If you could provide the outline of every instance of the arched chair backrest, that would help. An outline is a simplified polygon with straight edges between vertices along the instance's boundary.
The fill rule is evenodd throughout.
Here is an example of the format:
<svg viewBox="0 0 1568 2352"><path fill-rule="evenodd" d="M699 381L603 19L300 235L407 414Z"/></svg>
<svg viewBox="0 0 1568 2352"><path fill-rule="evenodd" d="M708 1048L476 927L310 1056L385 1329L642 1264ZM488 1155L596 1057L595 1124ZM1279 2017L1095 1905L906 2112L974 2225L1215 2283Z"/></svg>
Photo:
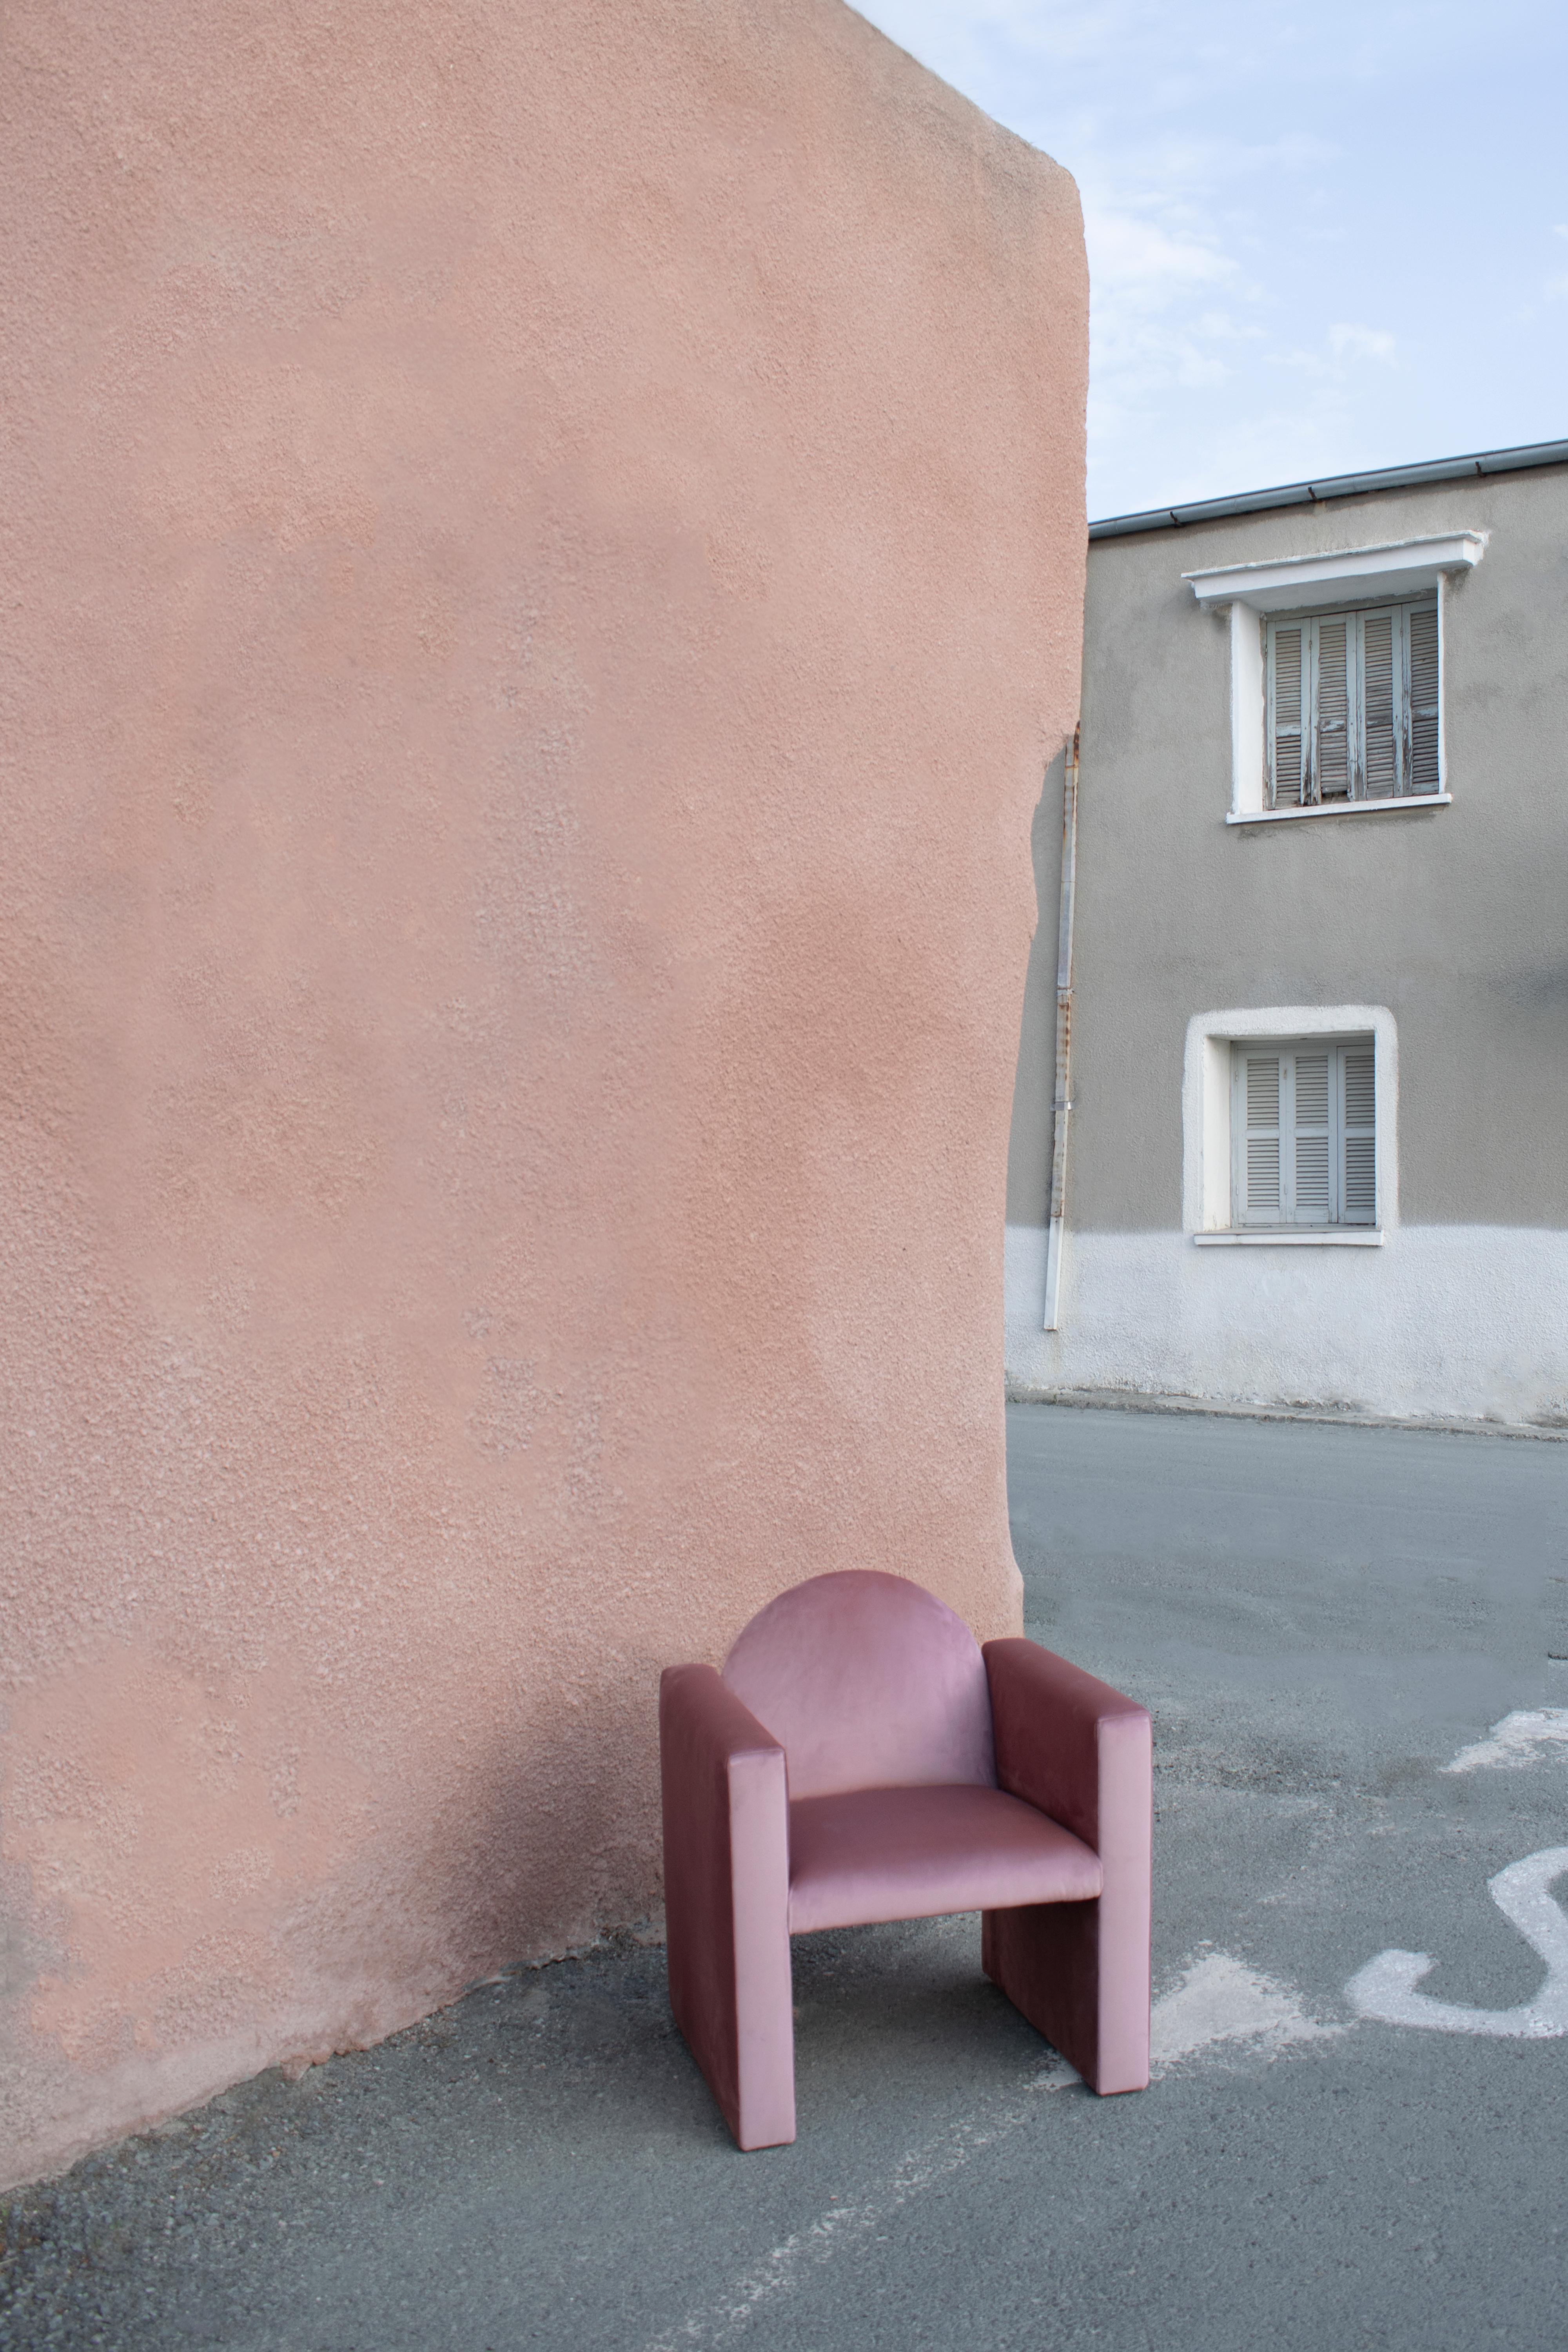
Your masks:
<svg viewBox="0 0 1568 2352"><path fill-rule="evenodd" d="M917 1584L879 1571L852 1570L820 1576L785 1591L757 1614L742 1632L725 1662L722 1679L786 1750L789 1793L793 1800L865 1788L950 1783L996 1784L987 1674L979 1648L964 1621Z"/></svg>

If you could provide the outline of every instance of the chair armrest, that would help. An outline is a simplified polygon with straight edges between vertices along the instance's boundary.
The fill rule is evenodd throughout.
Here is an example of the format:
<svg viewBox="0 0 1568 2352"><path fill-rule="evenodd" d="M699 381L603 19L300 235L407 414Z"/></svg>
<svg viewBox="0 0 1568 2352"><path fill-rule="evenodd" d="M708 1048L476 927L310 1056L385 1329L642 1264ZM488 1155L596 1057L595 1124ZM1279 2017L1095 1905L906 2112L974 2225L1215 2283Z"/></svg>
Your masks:
<svg viewBox="0 0 1568 2352"><path fill-rule="evenodd" d="M1146 1710L1098 1679L1031 1641L1015 1638L990 1642L983 1648L990 1688L998 1784L1068 1828L1101 1856L1102 1863L1147 1866L1152 1828L1152 1724Z"/></svg>
<svg viewBox="0 0 1568 2352"><path fill-rule="evenodd" d="M1149 2082L1152 1874L1152 1724L1146 1710L1066 1661L1026 1640L1009 1638L984 1645L999 1785L1069 1829L1100 1855L1103 1884L1094 1903L989 1913L983 1927L983 1965L1016 2006L1100 2095L1140 2090Z"/></svg>
<svg viewBox="0 0 1568 2352"><path fill-rule="evenodd" d="M659 1720L668 1972L673 2013L742 2148L775 2145L794 2139L793 2031L790 1994L788 1803L785 1751L710 1665L689 1664L667 1669L660 1679Z"/></svg>
<svg viewBox="0 0 1568 2352"><path fill-rule="evenodd" d="M659 1681L659 1731L662 1782L667 1818L672 1798L682 1806L687 1819L715 1828L728 1814L731 1764L756 1758L763 1784L784 1774L784 1749L755 1718L711 1665L686 1664L664 1669Z"/></svg>

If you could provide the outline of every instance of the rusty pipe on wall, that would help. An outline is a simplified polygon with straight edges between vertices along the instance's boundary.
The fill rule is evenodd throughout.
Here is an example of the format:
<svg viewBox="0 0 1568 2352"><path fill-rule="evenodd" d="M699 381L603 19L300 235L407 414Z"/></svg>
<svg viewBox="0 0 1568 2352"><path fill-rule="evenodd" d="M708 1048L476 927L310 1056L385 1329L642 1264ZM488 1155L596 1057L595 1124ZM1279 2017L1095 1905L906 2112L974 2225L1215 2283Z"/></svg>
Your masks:
<svg viewBox="0 0 1568 2352"><path fill-rule="evenodd" d="M1057 983L1056 1060L1053 1102L1051 1183L1048 1217L1044 1329L1054 1332L1059 1328L1060 1287L1065 1227L1067 1144L1070 1108L1070 1067L1072 1013L1072 957L1080 726L1076 725L1064 765L1063 820Z"/></svg>

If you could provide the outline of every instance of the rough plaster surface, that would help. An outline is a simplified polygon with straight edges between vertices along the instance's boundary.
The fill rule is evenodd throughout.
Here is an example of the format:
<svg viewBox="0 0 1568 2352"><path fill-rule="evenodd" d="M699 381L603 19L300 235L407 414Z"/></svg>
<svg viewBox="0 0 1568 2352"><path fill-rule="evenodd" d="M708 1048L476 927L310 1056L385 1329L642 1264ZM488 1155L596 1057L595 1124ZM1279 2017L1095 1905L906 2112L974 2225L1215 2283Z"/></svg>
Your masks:
<svg viewBox="0 0 1568 2352"><path fill-rule="evenodd" d="M6 515L0 730L6 806L0 1071L5 2103L0 2177L16 2179L247 2074L383 2036L504 1961L556 1952L657 1906L655 1691L664 1663L713 1658L777 1589L828 1566L913 1573L990 1636L1020 1622L1005 1511L1000 1370L1004 1146L1031 908L1029 814L1077 706L1087 289L1074 186L829 0L557 0L546 9L366 0L313 12L20 0L5 32Z"/></svg>
<svg viewBox="0 0 1568 2352"><path fill-rule="evenodd" d="M1199 1248L1184 1234L1068 1234L1059 1332L1043 1331L1047 1234L1037 1227L1010 1225L1006 1234L1006 1363L1010 1384L1029 1391L1116 1390L1266 1404L1301 1404L1412 1419L1480 1419L1559 1427L1568 1421L1568 1233L1495 1227L1405 1225L1390 1233L1383 1248L1275 1247Z"/></svg>

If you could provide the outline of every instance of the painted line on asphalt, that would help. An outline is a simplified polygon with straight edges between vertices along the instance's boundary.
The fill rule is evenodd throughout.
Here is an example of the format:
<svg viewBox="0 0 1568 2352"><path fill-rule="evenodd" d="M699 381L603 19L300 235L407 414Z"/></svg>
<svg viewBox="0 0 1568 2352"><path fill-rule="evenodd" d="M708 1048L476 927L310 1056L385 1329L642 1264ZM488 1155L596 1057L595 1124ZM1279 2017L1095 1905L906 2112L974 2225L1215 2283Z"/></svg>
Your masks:
<svg viewBox="0 0 1568 2352"><path fill-rule="evenodd" d="M1033 2096L1069 2088L1081 2079L1064 2061L1057 2060L1018 2085L1027 2103L1005 2106L984 2119L965 2119L904 2157L882 2183L859 2200L837 2202L777 2246L733 2283L722 2299L694 2312L647 2343L644 2352L685 2352L685 2347L719 2347L738 2338L758 2315L837 2257L876 2242L901 2209L998 2143L1010 2137L1037 2113ZM1152 2010L1152 2078L1225 2045L1245 2045L1273 2057L1285 2048L1351 2031L1347 2024L1324 2023L1309 2016L1291 1990L1223 1951L1205 1951Z"/></svg>
<svg viewBox="0 0 1568 2352"><path fill-rule="evenodd" d="M1344 1992L1359 2015L1369 2020L1432 2031L1510 2039L1552 2039L1568 2033L1568 1918L1550 1889L1568 1870L1568 1845L1541 1850L1498 1872L1488 1884L1494 1903L1542 1960L1547 1972L1533 2000L1505 2011L1438 2000L1417 1989L1436 1964L1431 1955L1391 1948L1377 1955L1349 1980ZM1440 1771L1460 1776L1482 1769L1519 1769L1547 1759L1568 1745L1568 1707L1516 1709L1492 1726L1486 1738L1463 1747Z"/></svg>
<svg viewBox="0 0 1568 2352"><path fill-rule="evenodd" d="M1423 2029L1501 2038L1544 2039L1568 2034L1568 1917L1549 1890L1555 1880L1568 1874L1568 1845L1538 1851L1496 1874L1488 1884L1494 1903L1546 1966L1546 1976L1532 2000L1503 2011L1440 2001L1415 1990L1436 1963L1430 1955L1394 1948L1382 1952L1348 1981L1345 1994L1360 2015L1371 2020Z"/></svg>
<svg viewBox="0 0 1568 2352"><path fill-rule="evenodd" d="M1151 2023L1152 2071L1156 2077L1173 2065L1226 2042L1244 2042L1273 2053L1301 2042L1338 2036L1352 2029L1343 2022L1324 2022L1308 2015L1291 1990L1223 1951L1214 1952L1191 1965L1176 1986L1154 2005Z"/></svg>
<svg viewBox="0 0 1568 2352"><path fill-rule="evenodd" d="M1487 1738L1463 1748L1441 1770L1446 1774L1463 1774L1484 1769L1519 1769L1541 1760L1557 1744L1568 1745L1568 1708L1549 1707L1514 1711L1492 1727Z"/></svg>
<svg viewBox="0 0 1568 2352"><path fill-rule="evenodd" d="M678 2352L691 2345L718 2346L735 2338L776 2297L792 2293L803 2278L854 2246L870 2242L877 2228L936 2183L964 2167L975 2154L1010 2136L1027 2119L1028 2108L1005 2109L983 2123L966 2119L905 2157L886 2181L866 2200L834 2203L814 2221L773 2248L751 2272L737 2279L721 2301L692 2314L648 2344L645 2352ZM1059 2060L1020 2085L1026 2093L1054 2092L1078 2083L1077 2073Z"/></svg>

